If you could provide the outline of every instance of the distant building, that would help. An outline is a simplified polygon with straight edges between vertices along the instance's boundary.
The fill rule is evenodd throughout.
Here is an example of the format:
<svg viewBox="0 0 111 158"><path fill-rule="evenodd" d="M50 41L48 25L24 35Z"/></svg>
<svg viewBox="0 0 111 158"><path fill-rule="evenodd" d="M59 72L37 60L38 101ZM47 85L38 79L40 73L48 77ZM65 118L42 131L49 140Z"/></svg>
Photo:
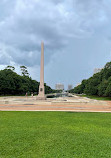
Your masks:
<svg viewBox="0 0 111 158"><path fill-rule="evenodd" d="M95 68L94 70L94 74L95 74L101 71L103 69L101 68Z"/></svg>
<svg viewBox="0 0 111 158"><path fill-rule="evenodd" d="M74 89L73 88L73 86L72 85L68 85L68 90Z"/></svg>
<svg viewBox="0 0 111 158"><path fill-rule="evenodd" d="M55 89L58 90L64 90L64 85L59 83L55 85Z"/></svg>

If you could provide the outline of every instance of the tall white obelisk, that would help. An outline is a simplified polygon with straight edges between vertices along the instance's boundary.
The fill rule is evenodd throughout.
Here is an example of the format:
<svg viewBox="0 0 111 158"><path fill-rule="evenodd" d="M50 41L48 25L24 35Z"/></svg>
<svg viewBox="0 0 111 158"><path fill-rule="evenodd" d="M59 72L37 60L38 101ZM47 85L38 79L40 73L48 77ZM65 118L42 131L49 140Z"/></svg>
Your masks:
<svg viewBox="0 0 111 158"><path fill-rule="evenodd" d="M41 42L41 61L40 74L40 82L39 89L39 93L37 97L38 100L45 100L46 98L45 94L44 81L44 44L45 43Z"/></svg>

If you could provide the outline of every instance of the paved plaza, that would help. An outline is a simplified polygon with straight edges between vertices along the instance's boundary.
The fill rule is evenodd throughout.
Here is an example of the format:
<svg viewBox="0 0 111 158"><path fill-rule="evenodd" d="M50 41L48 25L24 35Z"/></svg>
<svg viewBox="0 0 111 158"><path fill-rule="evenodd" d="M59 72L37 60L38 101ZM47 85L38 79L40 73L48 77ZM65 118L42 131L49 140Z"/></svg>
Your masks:
<svg viewBox="0 0 111 158"><path fill-rule="evenodd" d="M70 97L66 97L52 98L45 100L38 100L37 101L36 96L32 97L28 96L30 97L12 96L14 97L0 97L0 111L64 111L81 112L111 112L111 102L109 101L99 101L83 97L76 96Z"/></svg>

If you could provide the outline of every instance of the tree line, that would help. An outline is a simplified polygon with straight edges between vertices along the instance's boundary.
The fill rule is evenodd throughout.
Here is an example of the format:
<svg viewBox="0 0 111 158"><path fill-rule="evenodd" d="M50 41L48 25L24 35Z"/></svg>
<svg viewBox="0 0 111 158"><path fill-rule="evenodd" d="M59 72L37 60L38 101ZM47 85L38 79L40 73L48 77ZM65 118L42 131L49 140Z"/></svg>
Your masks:
<svg viewBox="0 0 111 158"><path fill-rule="evenodd" d="M71 93L81 94L83 93L89 95L95 95L102 96L111 97L111 62L108 62L100 72L95 74L91 77L88 79L83 80L81 84L74 88L75 89L70 90Z"/></svg>
<svg viewBox="0 0 111 158"><path fill-rule="evenodd" d="M32 92L38 94L39 88L39 81L38 83L35 79L34 81L30 76L29 78L29 74L27 68L28 67L22 66L20 66L21 70L21 75L17 74L14 70L16 69L12 66L7 66L4 70L0 70L0 95L25 95L26 93L31 94ZM52 87L50 87L45 84L45 92L46 94L48 93L52 93L56 91L50 88Z"/></svg>

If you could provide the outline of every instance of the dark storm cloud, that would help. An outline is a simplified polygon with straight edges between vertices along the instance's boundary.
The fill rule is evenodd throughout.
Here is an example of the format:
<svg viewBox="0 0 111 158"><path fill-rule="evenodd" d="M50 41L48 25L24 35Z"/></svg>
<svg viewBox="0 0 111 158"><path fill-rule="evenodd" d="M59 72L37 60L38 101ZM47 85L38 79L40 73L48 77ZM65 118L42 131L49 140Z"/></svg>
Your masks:
<svg viewBox="0 0 111 158"><path fill-rule="evenodd" d="M14 62L16 62L19 64L23 63L29 65L34 65L38 62L34 60L40 50L40 43L42 39L45 43L46 50L50 50L50 46L54 49L63 47L65 45L64 34L61 34L61 31L57 20L61 21L61 16L58 10L59 9L54 9L55 2L53 5L50 0L49 2L50 6L46 8L46 5L38 1L18 1L16 0L16 3L12 5L13 10L14 11L9 14L9 17L8 17L4 15L4 19L1 20L0 25L0 42L5 44L8 49L7 48L7 53L11 55ZM28 56L30 56L30 52L34 52L31 54L35 54L36 55L32 55L32 63L29 59ZM52 55L53 55L54 52L53 50L53 53L46 53ZM6 11L8 8L6 5L5 7ZM11 3L8 0L7 3ZM9 10L6 12L9 12L10 8ZM24 57L27 56L27 58ZM52 7L54 8L49 8Z"/></svg>
<svg viewBox="0 0 111 158"><path fill-rule="evenodd" d="M56 0L42 0L44 1L36 0L0 0L0 8L1 12L0 19L0 39L1 57L2 61L5 57L4 64L10 63L12 61L18 64L22 64L29 66L33 66L39 64L40 54L40 44L42 40L45 42L45 50L47 55L46 58L46 63L48 63L52 56L52 55L61 50L65 48L72 38L81 38L88 37L101 25L108 19L108 15L106 15L106 11L107 5L104 4L104 1L100 0L70 0L66 1ZM3 62L0 60L2 65Z"/></svg>

